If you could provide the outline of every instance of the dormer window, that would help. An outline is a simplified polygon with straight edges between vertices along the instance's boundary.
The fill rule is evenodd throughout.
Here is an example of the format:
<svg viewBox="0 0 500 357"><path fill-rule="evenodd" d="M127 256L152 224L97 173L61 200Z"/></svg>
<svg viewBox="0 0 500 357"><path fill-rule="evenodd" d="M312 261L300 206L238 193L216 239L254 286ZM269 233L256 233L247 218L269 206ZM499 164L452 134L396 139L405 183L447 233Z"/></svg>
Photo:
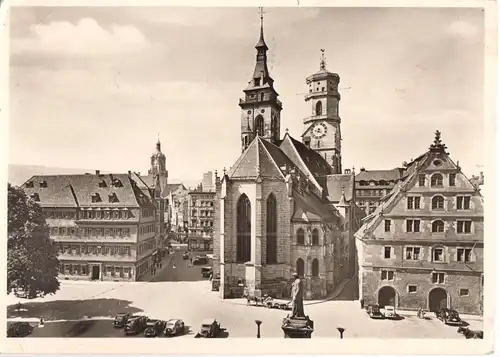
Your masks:
<svg viewBox="0 0 500 357"><path fill-rule="evenodd" d="M104 188L108 186L107 185L105 181L104 180L100 180L99 182L99 186L100 188Z"/></svg>
<svg viewBox="0 0 500 357"><path fill-rule="evenodd" d="M110 203L114 203L119 202L118 197L117 198L116 193L111 193L108 195L109 201Z"/></svg>
<svg viewBox="0 0 500 357"><path fill-rule="evenodd" d="M28 181L26 184L26 188L33 188L34 186L34 182L32 181Z"/></svg>
<svg viewBox="0 0 500 357"><path fill-rule="evenodd" d="M118 179L114 178L116 179L113 179L112 183L114 187L123 187L123 186L122 182Z"/></svg>
<svg viewBox="0 0 500 357"><path fill-rule="evenodd" d="M35 201L38 202L40 201L40 198L38 193L34 193L29 196Z"/></svg>
<svg viewBox="0 0 500 357"><path fill-rule="evenodd" d="M93 193L91 197L92 197L92 203L95 203L102 202L102 200L99 194L97 193Z"/></svg>
<svg viewBox="0 0 500 357"><path fill-rule="evenodd" d="M254 85L256 86L260 86L260 78L255 78L254 81Z"/></svg>
<svg viewBox="0 0 500 357"><path fill-rule="evenodd" d="M47 186L47 182L45 181L41 181L39 185L40 185L41 188L46 188Z"/></svg>

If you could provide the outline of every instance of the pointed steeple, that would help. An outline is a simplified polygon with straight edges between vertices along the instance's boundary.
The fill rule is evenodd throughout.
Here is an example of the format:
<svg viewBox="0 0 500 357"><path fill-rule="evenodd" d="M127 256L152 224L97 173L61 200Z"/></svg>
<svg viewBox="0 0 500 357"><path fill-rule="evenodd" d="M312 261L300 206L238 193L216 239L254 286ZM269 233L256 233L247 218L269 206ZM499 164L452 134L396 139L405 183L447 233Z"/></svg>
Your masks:
<svg viewBox="0 0 500 357"><path fill-rule="evenodd" d="M157 137L156 150L161 153L161 145L159 133L158 132Z"/></svg>
<svg viewBox="0 0 500 357"><path fill-rule="evenodd" d="M322 70L326 70L326 58L324 52L326 51L323 49L321 49L321 53L320 68Z"/></svg>
<svg viewBox="0 0 500 357"><path fill-rule="evenodd" d="M260 17L260 37L258 42L255 48L259 50L259 49L263 49L265 51L269 50L268 49L264 39L263 24L263 15L265 12L263 11L263 7L259 7Z"/></svg>

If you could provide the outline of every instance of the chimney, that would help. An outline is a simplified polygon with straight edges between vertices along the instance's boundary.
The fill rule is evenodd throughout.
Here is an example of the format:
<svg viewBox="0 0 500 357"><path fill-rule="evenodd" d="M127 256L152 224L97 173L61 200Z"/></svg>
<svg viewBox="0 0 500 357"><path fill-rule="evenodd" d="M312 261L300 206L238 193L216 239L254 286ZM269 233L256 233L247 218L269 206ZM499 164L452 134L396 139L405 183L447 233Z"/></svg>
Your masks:
<svg viewBox="0 0 500 357"><path fill-rule="evenodd" d="M128 174L129 178L131 175L131 171L129 169Z"/></svg>
<svg viewBox="0 0 500 357"><path fill-rule="evenodd" d="M363 172L367 170L363 167L361 167L360 170L361 171Z"/></svg>
<svg viewBox="0 0 500 357"><path fill-rule="evenodd" d="M345 169L344 172L345 175L350 174L351 174L351 169Z"/></svg>
<svg viewBox="0 0 500 357"><path fill-rule="evenodd" d="M95 170L95 173L98 177L100 174L100 170Z"/></svg>

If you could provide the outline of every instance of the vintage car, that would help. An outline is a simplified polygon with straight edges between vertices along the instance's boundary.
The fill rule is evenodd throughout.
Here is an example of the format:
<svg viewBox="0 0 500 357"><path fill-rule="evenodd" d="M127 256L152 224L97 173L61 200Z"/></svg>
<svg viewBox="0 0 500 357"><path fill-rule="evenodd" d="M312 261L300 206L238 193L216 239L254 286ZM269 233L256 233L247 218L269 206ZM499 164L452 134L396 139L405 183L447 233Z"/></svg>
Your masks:
<svg viewBox="0 0 500 357"><path fill-rule="evenodd" d="M276 309L291 310L291 302L287 301L280 300L276 300L271 297L265 294L264 298L263 303L265 307L270 308Z"/></svg>
<svg viewBox="0 0 500 357"><path fill-rule="evenodd" d="M148 320L146 316L133 316L128 319L124 331L125 335L137 334L143 332L146 327L147 323Z"/></svg>
<svg viewBox="0 0 500 357"><path fill-rule="evenodd" d="M183 260L189 260L190 256L189 257L189 253L184 253L182 256Z"/></svg>
<svg viewBox="0 0 500 357"><path fill-rule="evenodd" d="M127 313L118 313L115 317L113 322L113 326L116 328L124 328L127 323L130 317L131 319L132 315L133 314Z"/></svg>
<svg viewBox="0 0 500 357"><path fill-rule="evenodd" d="M30 335L34 329L33 325L32 327L28 322L15 322L11 324L10 324L7 329L7 337L24 337Z"/></svg>
<svg viewBox="0 0 500 357"><path fill-rule="evenodd" d="M203 278L210 278L210 275L211 277L213 271L212 267L202 267L201 269L201 273Z"/></svg>
<svg viewBox="0 0 500 357"><path fill-rule="evenodd" d="M155 337L161 334L162 333L165 326L165 322L161 320L151 319L150 319L146 322L146 326L144 332L144 336L147 337Z"/></svg>
<svg viewBox="0 0 500 357"><path fill-rule="evenodd" d="M463 323L457 311L452 309L443 308L436 313L437 318L444 322L447 325L461 326Z"/></svg>
<svg viewBox="0 0 500 357"><path fill-rule="evenodd" d="M200 332L194 337L211 338L215 338L220 335L221 330L220 323L214 318L208 318L202 321Z"/></svg>
<svg viewBox="0 0 500 357"><path fill-rule="evenodd" d="M208 262L208 260L206 256L196 256L193 261L193 264L196 265L200 265L207 264Z"/></svg>
<svg viewBox="0 0 500 357"><path fill-rule="evenodd" d="M394 306L388 305L387 304L384 308L384 317L388 319L396 319L398 316Z"/></svg>
<svg viewBox="0 0 500 357"><path fill-rule="evenodd" d="M372 304L366 307L367 314L373 319L384 319L385 317L385 316L381 311L378 305Z"/></svg>
<svg viewBox="0 0 500 357"><path fill-rule="evenodd" d="M169 336L174 336L184 332L185 330L185 325L182 319L171 319L166 322L166 324L164 330L164 335L168 337Z"/></svg>

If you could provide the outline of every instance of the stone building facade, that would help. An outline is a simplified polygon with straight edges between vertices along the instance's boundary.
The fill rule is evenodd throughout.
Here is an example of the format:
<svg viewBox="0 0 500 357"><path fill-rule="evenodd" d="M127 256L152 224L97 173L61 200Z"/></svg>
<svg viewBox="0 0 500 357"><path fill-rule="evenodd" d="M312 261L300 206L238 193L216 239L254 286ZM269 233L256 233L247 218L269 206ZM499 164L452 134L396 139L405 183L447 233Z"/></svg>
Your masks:
<svg viewBox="0 0 500 357"><path fill-rule="evenodd" d="M290 292L291 274L296 272L304 278L305 299L316 299L324 297L331 293L342 280L354 277L356 256L354 234L360 225L361 212L355 206L355 178L354 170L341 171L339 96L337 92L339 76L326 70L324 57L322 57L319 71L307 79L306 83L319 81L329 88L311 89L311 94L305 101L316 108L318 102L327 109L306 119L301 142L293 138L288 132L280 139L280 115L282 106L267 66L267 48L261 23L260 37L257 46L256 67L252 78L245 90L245 98L240 100L242 153L230 170L215 178L216 191L214 233L214 284L220 285L221 297L226 298L241 296L245 290L250 294L261 295L266 293L276 297L288 296Z"/></svg>
<svg viewBox="0 0 500 357"><path fill-rule="evenodd" d="M213 247L214 212L215 191L204 190L202 183L196 188L188 193L188 246L190 249L208 252L213 252Z"/></svg>
<svg viewBox="0 0 500 357"><path fill-rule="evenodd" d="M436 131L436 138L427 152L408 164L405 179L396 185L393 191L385 198L380 206L366 219L364 224L356 234L360 265L360 295L366 304L392 305L400 309L414 310L421 308L435 311L443 307L453 308L462 313L482 313L484 216L483 211L483 199L478 189L461 171L460 167L451 160L440 137L440 133Z"/></svg>
<svg viewBox="0 0 500 357"><path fill-rule="evenodd" d="M92 280L135 281L150 273L154 263L153 254L157 248L159 223L153 190L147 189L146 184L133 174L102 174L97 170L95 174L73 175L34 176L22 185L28 196L38 202L46 215L51 237L58 245L60 265L60 278L74 280Z"/></svg>

